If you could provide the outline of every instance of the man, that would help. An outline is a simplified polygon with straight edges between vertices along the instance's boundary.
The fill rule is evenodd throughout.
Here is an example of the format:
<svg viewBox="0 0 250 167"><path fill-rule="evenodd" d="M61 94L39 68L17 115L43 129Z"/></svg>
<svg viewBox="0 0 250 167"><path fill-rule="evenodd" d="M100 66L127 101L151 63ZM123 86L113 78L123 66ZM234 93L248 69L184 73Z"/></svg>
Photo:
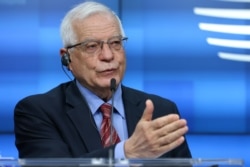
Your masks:
<svg viewBox="0 0 250 167"><path fill-rule="evenodd" d="M103 5L95 2L85 2L77 6L67 13L62 22L61 27L61 33L64 46L60 51L62 60L62 64L70 70L74 76L76 80L64 83L44 94L34 95L23 99L16 105L14 118L15 124L16 147L18 148L20 158L64 157L108 157L111 149L115 158L148 158L169 157L190 158L191 156L187 143L184 136L188 130L186 120L180 118L176 105L172 102L163 98L126 87L121 83L126 67L126 62L125 51L123 47L123 42L127 40L121 23L119 19L110 9ZM105 134L102 121L101 107L103 103L114 105L112 114L111 125L105 130L109 132ZM109 137L114 135L115 138ZM111 129L113 125L115 129Z"/></svg>

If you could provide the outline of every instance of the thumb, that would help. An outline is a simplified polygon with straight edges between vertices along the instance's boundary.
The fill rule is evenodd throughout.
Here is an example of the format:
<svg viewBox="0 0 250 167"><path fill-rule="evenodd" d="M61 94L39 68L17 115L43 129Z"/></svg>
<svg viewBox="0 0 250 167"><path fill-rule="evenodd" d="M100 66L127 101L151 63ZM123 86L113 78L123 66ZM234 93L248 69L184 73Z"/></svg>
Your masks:
<svg viewBox="0 0 250 167"><path fill-rule="evenodd" d="M146 105L146 106L143 113L141 120L147 121L151 121L152 119L153 114L154 106L152 101L148 99L148 101L147 99L145 103Z"/></svg>

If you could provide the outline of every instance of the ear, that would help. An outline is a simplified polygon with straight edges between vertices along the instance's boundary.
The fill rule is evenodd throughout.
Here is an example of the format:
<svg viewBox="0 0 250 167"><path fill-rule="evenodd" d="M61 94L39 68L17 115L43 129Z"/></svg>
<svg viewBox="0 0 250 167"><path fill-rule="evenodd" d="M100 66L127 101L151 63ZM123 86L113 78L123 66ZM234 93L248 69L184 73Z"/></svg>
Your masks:
<svg viewBox="0 0 250 167"><path fill-rule="evenodd" d="M66 53L68 52L66 48L61 48L59 52L59 53L61 57Z"/></svg>
<svg viewBox="0 0 250 167"><path fill-rule="evenodd" d="M63 48L61 50L60 48L61 62L63 66L67 67L67 68L70 72L71 70L70 62L71 62L69 53L68 53L67 49Z"/></svg>

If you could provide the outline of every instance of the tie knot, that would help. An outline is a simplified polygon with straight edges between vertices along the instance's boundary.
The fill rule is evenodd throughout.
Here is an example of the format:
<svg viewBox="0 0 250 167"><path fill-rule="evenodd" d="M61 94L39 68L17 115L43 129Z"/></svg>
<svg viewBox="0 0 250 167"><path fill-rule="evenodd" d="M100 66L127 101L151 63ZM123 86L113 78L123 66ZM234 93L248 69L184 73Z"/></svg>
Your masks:
<svg viewBox="0 0 250 167"><path fill-rule="evenodd" d="M111 114L111 105L107 103L103 103L105 104L102 104L100 108L104 118L110 118Z"/></svg>

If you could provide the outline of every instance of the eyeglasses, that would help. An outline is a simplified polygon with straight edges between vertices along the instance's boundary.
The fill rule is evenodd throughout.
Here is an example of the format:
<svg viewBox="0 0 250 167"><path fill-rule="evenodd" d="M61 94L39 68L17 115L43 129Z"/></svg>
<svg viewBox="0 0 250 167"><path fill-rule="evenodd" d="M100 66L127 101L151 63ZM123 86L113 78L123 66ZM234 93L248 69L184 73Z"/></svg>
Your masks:
<svg viewBox="0 0 250 167"><path fill-rule="evenodd" d="M123 41L125 41L129 38L125 37L117 36L119 37L113 37L107 40L106 42L101 40L88 40L66 47L68 49L73 48L78 46L85 52L91 54L95 53L103 48L103 44L105 43L108 44L109 48L112 50L118 51L119 50L123 47Z"/></svg>

